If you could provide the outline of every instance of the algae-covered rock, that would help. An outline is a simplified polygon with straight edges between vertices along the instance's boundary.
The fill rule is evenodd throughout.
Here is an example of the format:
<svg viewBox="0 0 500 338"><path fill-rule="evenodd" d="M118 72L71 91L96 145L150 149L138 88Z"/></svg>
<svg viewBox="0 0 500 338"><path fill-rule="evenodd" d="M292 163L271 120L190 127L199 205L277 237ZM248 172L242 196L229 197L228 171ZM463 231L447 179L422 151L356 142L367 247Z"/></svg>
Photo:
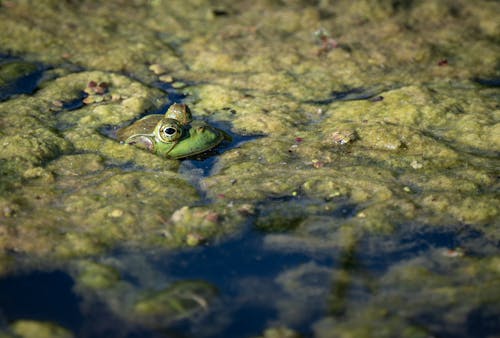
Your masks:
<svg viewBox="0 0 500 338"><path fill-rule="evenodd" d="M48 322L43 322L31 320L18 320L10 326L16 337L29 338L70 338L74 337L72 332L56 324Z"/></svg>
<svg viewBox="0 0 500 338"><path fill-rule="evenodd" d="M293 330L289 328L285 327L271 327L273 328L269 328L264 331L263 335L254 338L298 338L302 337L300 334Z"/></svg>
<svg viewBox="0 0 500 338"><path fill-rule="evenodd" d="M158 326L165 326L174 321L189 318L201 313L208 311L210 304L217 295L217 291L213 286L206 282L200 281L179 281L162 290L158 291L152 291L145 295L134 304L134 312L137 319Z"/></svg>
<svg viewBox="0 0 500 338"><path fill-rule="evenodd" d="M120 274L117 270L110 266L105 265L90 261L81 261L78 266L79 274L77 278L80 285L87 288L98 289L109 288L115 285L120 278Z"/></svg>

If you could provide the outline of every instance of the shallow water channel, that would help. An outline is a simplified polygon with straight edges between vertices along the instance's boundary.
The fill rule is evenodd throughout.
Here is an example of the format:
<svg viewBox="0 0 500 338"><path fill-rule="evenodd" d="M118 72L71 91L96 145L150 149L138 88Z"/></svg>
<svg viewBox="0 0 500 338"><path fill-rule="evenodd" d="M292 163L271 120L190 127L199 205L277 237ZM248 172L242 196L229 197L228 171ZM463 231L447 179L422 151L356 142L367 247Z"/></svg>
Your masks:
<svg viewBox="0 0 500 338"><path fill-rule="evenodd" d="M498 337L500 330L500 254L499 179L500 156L500 3L496 1L295 1L113 1L0 1L0 337L230 337L234 338L433 337ZM224 140L204 153L174 160L116 140L118 130L152 114L165 114L174 102L189 105L195 121L181 128L184 133L194 123L225 132Z"/></svg>

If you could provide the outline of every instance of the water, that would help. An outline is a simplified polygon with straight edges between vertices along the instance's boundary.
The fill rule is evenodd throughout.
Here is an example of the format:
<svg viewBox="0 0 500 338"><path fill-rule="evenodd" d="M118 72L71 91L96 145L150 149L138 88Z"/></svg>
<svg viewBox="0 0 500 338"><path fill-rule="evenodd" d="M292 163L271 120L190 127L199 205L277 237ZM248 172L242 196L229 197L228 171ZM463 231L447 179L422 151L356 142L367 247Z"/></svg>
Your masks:
<svg viewBox="0 0 500 338"><path fill-rule="evenodd" d="M146 262L149 267L170 281L201 280L213 285L219 290L218 298L201 317L171 323L166 327L154 329L128 323L122 319L113 316L99 300L84 300L74 289L74 283L70 275L61 270L49 271L32 271L10 276L0 280L0 306L5 323L27 318L54 322L72 330L80 337L107 337L111 336L138 337L243 337L257 336L271 323L290 322L289 326L307 337L312 336L311 324L326 314L340 316L356 303L375 296L376 292L367 286L390 267L400 261L426 254L433 250L446 250L480 237L479 233L457 233L428 228L417 234L402 234L396 250L390 256L383 247L394 241L389 238L366 238L353 247L343 250L318 250L314 252L303 251L299 248L286 250L270 246L266 237L274 236L250 229L221 243L173 252L152 251L147 253L123 250L114 253L112 259L128 264L135 261ZM487 311L478 309L468 322L468 332L476 332L476 337L484 337L500 328L499 324L487 319L489 315ZM295 306L303 310L301 316L289 318L283 306ZM431 310L427 315L423 314L414 321L431 323L437 319ZM351 277L349 282L336 278L340 270ZM451 337L449 332L441 328L436 332L437 336ZM134 283L141 284L132 277L124 274L124 278ZM338 300L333 307L329 302L333 296ZM295 289L287 283L301 285L301 289ZM134 271L134 263L129 268Z"/></svg>
<svg viewBox="0 0 500 338"><path fill-rule="evenodd" d="M41 67L0 90L0 136L5 146L19 145L0 152L5 190L0 192L0 242L5 253L0 257L0 335L19 319L50 321L71 330L78 337L255 337L272 327L284 326L305 337L496 337L500 331L498 212L494 211L498 176L498 150L494 148L499 92L495 2L361 2L354 7L349 1L323 2L304 8L301 2L263 3L215 8L206 3L156 1L134 7L111 1L99 6L69 2L26 6L9 2L2 5L0 25L4 25L3 48L55 65L45 74ZM188 102L204 113L208 122L225 131L258 132L266 135L231 134L232 140L203 155L181 160L176 180L164 180L162 163L152 172L115 148L112 139L100 146L87 141L103 135L75 133L86 120L76 116L83 104L86 70L101 70L103 75L123 74L112 89L129 96L149 94L150 87L159 88L168 104L128 115L163 114L172 102ZM154 243L158 232L173 224L168 217L184 207L217 213L233 231L228 237L218 234L199 247L169 250L142 243L131 249L142 237ZM145 320L131 310L141 295L162 291L177 283L195 280L219 290L214 298L191 295L203 309L184 319L160 318ZM81 266L89 263L114 269L119 277L111 286L98 288L85 285ZM105 161L75 177L60 175L62 166L74 163L69 155L93 153ZM186 87L158 81L148 66L158 62ZM333 144L329 138L340 133L356 132L356 139L344 145ZM67 245L71 259L54 261L44 255ZM314 40L313 33L322 26L328 43L338 40L339 49ZM98 125L97 130L111 139L117 126ZM239 208L249 211L233 220L226 216ZM59 137L75 144L77 150L60 146ZM136 108L124 105L112 113L131 113ZM121 170L129 174L124 181L112 180ZM66 76L81 74L77 88ZM28 32L44 43L30 43ZM193 198L182 195L194 185ZM102 238L105 248L92 248ZM50 90L55 79L64 85ZM44 123L53 120L56 133ZM94 118L107 118L96 109ZM68 69L65 64L78 64L78 68ZM0 62L13 58L0 54ZM43 90L35 90L41 78Z"/></svg>

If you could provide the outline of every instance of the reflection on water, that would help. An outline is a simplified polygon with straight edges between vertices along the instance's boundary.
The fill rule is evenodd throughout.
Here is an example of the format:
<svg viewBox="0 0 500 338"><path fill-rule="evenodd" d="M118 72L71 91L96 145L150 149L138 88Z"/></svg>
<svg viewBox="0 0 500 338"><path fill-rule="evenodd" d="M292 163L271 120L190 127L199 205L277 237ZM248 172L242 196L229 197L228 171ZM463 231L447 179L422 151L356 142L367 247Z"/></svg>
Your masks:
<svg viewBox="0 0 500 338"><path fill-rule="evenodd" d="M127 337L243 337L259 336L267 327L284 325L308 336L312 335L314 327L320 332L327 318L335 323L352 321L353 311L358 311L383 298L386 281L380 280L380 276L398 261L411 263L423 255L432 257L432 253L446 250L481 234L456 234L429 228L410 238L403 234L399 237L399 243L395 243L394 237L366 238L354 241L342 248L307 248L308 242L293 242L291 234L279 233L262 234L251 229L223 243L174 252L155 252L143 253L122 251L102 260L119 269L122 281L132 286L142 295L149 294L148 299L162 298L175 309L187 305L165 297L161 290L166 284L181 290L183 282L190 287L181 292L181 298L192 300L202 310L193 315L175 318L163 309L146 320L116 316L108 308L118 305L127 307L133 294L118 296L125 284L100 294L101 299L92 291L74 284L70 276L62 271L44 272L39 271L8 277L0 281L0 305L5 324L20 319L34 319L54 322L75 332L77 336L90 337L120 336ZM416 306L411 320L437 334L449 334L444 327L435 327L438 312L431 308L424 310ZM474 309L462 328L470 331L475 327L486 335L499 327L495 324L483 325L490 314L484 309ZM218 290L216 299L212 300L200 294L203 283ZM434 268L447 269L445 260L434 258ZM400 291L399 297L408 297L414 302L410 289ZM311 325L319 320L320 326ZM204 282L193 284L193 280ZM290 237L280 240L279 236Z"/></svg>

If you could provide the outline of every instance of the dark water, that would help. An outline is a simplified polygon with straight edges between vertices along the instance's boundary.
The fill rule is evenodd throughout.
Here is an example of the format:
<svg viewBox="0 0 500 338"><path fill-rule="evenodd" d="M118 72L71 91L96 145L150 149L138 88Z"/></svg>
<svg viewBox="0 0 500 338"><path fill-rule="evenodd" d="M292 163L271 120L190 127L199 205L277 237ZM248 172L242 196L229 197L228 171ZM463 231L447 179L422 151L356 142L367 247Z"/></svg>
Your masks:
<svg viewBox="0 0 500 338"><path fill-rule="evenodd" d="M12 96L22 94L30 94L34 92L43 74L44 68L40 65L36 64L32 64L33 67L30 67L28 63L26 63L26 69L23 75L15 79L12 79L6 83L2 86L0 82L0 102L8 99ZM0 67L7 64L16 62L22 60L5 55L0 54Z"/></svg>
<svg viewBox="0 0 500 338"><path fill-rule="evenodd" d="M73 293L72 288L74 283L71 277L63 271L52 271L48 272L36 271L29 273L6 277L0 280L0 314L8 321L27 318L36 320L47 321L56 321L65 327L80 328L84 319L81 314L79 308L80 297Z"/></svg>
<svg viewBox="0 0 500 338"><path fill-rule="evenodd" d="M238 285L243 278L257 278L263 281L262 290L255 288L252 293L268 292L269 288L264 282L270 280L279 273L293 266L309 262L311 258L302 253L292 253L266 252L263 248L260 234L251 232L240 237L218 245L212 245L171 254L146 254L145 258L160 272L176 280L203 280L217 287L220 292L220 300L207 320L221 315L230 316L229 321L212 337L246 337L259 334L266 326L266 322L276 318L276 311L270 306L258 302L232 302L240 296L241 289ZM21 319L31 319L56 322L83 337L107 337L124 333L117 329L128 324L117 321L115 330L109 328L103 331L99 327L104 325L110 318L101 318L91 324L90 320L97 320L91 313L104 305L95 304L84 312L80 310L82 299L73 290L74 282L68 274L62 271L34 271L29 273L10 276L0 281L0 310L6 323ZM164 337L189 337L206 336L203 329L207 322L195 322L186 321L173 324L164 331L150 331L144 328L130 327L125 336ZM124 259L142 254L126 252L117 253L115 257ZM327 257L316 262L330 267L334 262ZM94 326L93 331L88 326Z"/></svg>
<svg viewBox="0 0 500 338"><path fill-rule="evenodd" d="M294 304L310 311L308 315L291 326L306 337L312 336L311 323L328 313L341 315L350 302L361 294L368 297L370 292L355 285L334 280L328 271L341 270L356 278L362 276L375 278L396 262L418 255L432 248L451 248L481 234L473 233L458 234L450 231L423 230L417 237L400 236L400 250L388 256L380 249L384 244L384 238L367 238L349 250L336 250L309 252L275 250L264 243L266 234L250 228L244 233L223 243L179 251L174 253L156 252L145 253L122 251L114 253L114 258L123 261L139 257L147 262L151 267L171 280L202 280L215 286L219 291L218 299L202 319L179 321L160 329L152 329L130 324L122 319L115 318L100 301L86 302L74 291L74 283L70 275L62 271L34 271L7 277L0 281L0 309L5 324L18 319L33 319L54 322L72 330L80 337L247 337L259 335L271 322L280 322L279 302L299 295L285 293L279 281L287 278L287 272L302 266L313 266L321 270L302 276L306 287L314 287L327 297L316 298L313 311L307 299L298 298ZM498 322L488 320L489 312L478 309L468 323L467 332L475 332L477 337L486 337L500 328ZM413 320L430 324L436 321L435 315L423 316ZM333 307L327 303L332 296L343 301ZM436 336L451 337L449 332L441 328ZM373 248L375 241L381 246Z"/></svg>

